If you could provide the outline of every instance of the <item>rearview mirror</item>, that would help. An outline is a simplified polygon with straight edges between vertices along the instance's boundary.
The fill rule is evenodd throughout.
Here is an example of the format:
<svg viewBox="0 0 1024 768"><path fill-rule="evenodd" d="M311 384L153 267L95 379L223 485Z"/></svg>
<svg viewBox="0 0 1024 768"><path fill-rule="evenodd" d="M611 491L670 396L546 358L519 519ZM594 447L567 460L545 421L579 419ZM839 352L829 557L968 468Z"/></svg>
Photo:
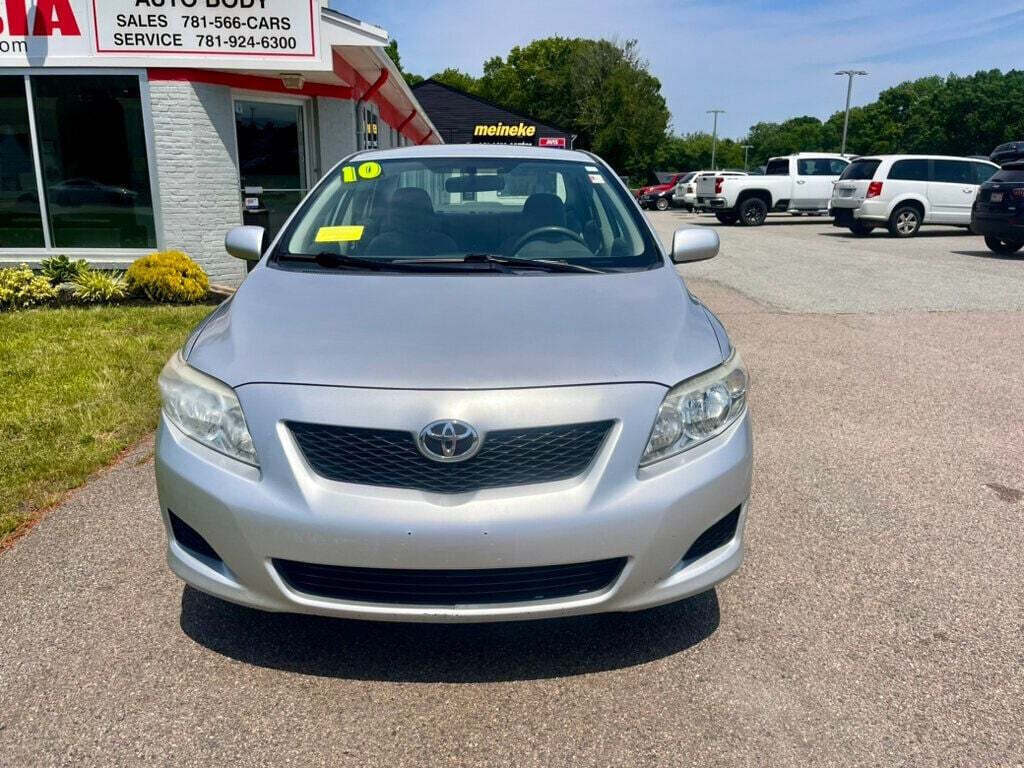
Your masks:
<svg viewBox="0 0 1024 768"><path fill-rule="evenodd" d="M226 251L232 256L248 262L258 262L262 256L266 232L263 227L250 225L236 226L228 232L224 242Z"/></svg>
<svg viewBox="0 0 1024 768"><path fill-rule="evenodd" d="M711 259L719 253L720 241L718 233L712 229L701 227L678 228L673 235L671 258L674 263L684 263Z"/></svg>
<svg viewBox="0 0 1024 768"><path fill-rule="evenodd" d="M448 178L445 182L445 191L452 193L483 192L498 192L505 189L505 180L503 176L495 175L464 175Z"/></svg>

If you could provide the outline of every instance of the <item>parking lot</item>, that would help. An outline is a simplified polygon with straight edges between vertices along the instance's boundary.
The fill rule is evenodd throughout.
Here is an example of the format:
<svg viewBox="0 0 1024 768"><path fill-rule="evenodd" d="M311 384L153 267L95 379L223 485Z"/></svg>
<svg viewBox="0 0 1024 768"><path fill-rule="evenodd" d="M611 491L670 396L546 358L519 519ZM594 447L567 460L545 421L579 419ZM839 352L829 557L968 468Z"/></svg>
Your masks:
<svg viewBox="0 0 1024 768"><path fill-rule="evenodd" d="M1024 259L998 258L964 230L927 227L917 239L855 238L821 218L773 216L760 228L724 227L711 218L672 211L648 214L665 240L680 223L715 227L723 238L720 258L679 268L693 290L721 317L752 371L756 460L746 563L736 576L711 592L653 611L532 623L450 626L380 624L263 614L216 601L178 583L166 568L148 443L75 495L0 558L0 765L398 765L803 765L1020 766L1024 728L1024 409Z"/></svg>

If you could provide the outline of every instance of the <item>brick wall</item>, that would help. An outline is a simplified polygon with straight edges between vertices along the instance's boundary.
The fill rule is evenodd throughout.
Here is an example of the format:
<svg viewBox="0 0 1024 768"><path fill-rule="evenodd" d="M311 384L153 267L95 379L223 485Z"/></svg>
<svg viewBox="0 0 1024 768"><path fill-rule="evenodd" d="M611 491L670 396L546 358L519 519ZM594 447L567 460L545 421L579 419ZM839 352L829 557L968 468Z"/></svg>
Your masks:
<svg viewBox="0 0 1024 768"><path fill-rule="evenodd" d="M243 262L228 256L223 247L224 236L229 229L242 223L240 185L237 167L234 116L229 87L177 81L150 81L159 201L162 217L162 247L183 250L201 265L214 283L237 285L246 276Z"/></svg>
<svg viewBox="0 0 1024 768"><path fill-rule="evenodd" d="M327 173L336 163L356 149L356 130L354 101L329 98L317 98L317 105L321 159L321 173Z"/></svg>

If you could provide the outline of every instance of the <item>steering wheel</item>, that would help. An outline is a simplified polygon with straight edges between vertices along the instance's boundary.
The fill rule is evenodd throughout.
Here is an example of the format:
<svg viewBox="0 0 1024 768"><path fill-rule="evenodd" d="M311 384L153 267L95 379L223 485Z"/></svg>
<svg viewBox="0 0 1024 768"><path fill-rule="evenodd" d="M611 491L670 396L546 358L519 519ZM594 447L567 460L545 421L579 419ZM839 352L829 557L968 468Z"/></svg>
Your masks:
<svg viewBox="0 0 1024 768"><path fill-rule="evenodd" d="M566 227L554 225L548 225L535 228L529 231L519 238L510 250L513 255L521 250L527 243L534 239L547 235L558 234L567 236L575 240L585 247L589 248L586 242L580 234Z"/></svg>

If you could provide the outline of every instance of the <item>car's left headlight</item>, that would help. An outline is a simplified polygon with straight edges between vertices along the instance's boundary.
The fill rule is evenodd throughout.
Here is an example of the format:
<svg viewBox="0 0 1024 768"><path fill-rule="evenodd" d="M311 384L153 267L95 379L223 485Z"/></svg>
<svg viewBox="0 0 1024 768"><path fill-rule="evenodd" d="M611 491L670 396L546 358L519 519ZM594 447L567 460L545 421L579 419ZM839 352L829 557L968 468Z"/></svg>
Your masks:
<svg viewBox="0 0 1024 768"><path fill-rule="evenodd" d="M720 434L739 419L745 410L748 376L739 353L734 350L730 358L720 366L677 385L668 392L660 407L640 464L644 466L665 459L702 443Z"/></svg>
<svg viewBox="0 0 1024 768"><path fill-rule="evenodd" d="M224 383L189 366L179 350L165 365L158 379L165 416L188 436L207 447L253 466L259 466L258 458L238 399L234 391Z"/></svg>

